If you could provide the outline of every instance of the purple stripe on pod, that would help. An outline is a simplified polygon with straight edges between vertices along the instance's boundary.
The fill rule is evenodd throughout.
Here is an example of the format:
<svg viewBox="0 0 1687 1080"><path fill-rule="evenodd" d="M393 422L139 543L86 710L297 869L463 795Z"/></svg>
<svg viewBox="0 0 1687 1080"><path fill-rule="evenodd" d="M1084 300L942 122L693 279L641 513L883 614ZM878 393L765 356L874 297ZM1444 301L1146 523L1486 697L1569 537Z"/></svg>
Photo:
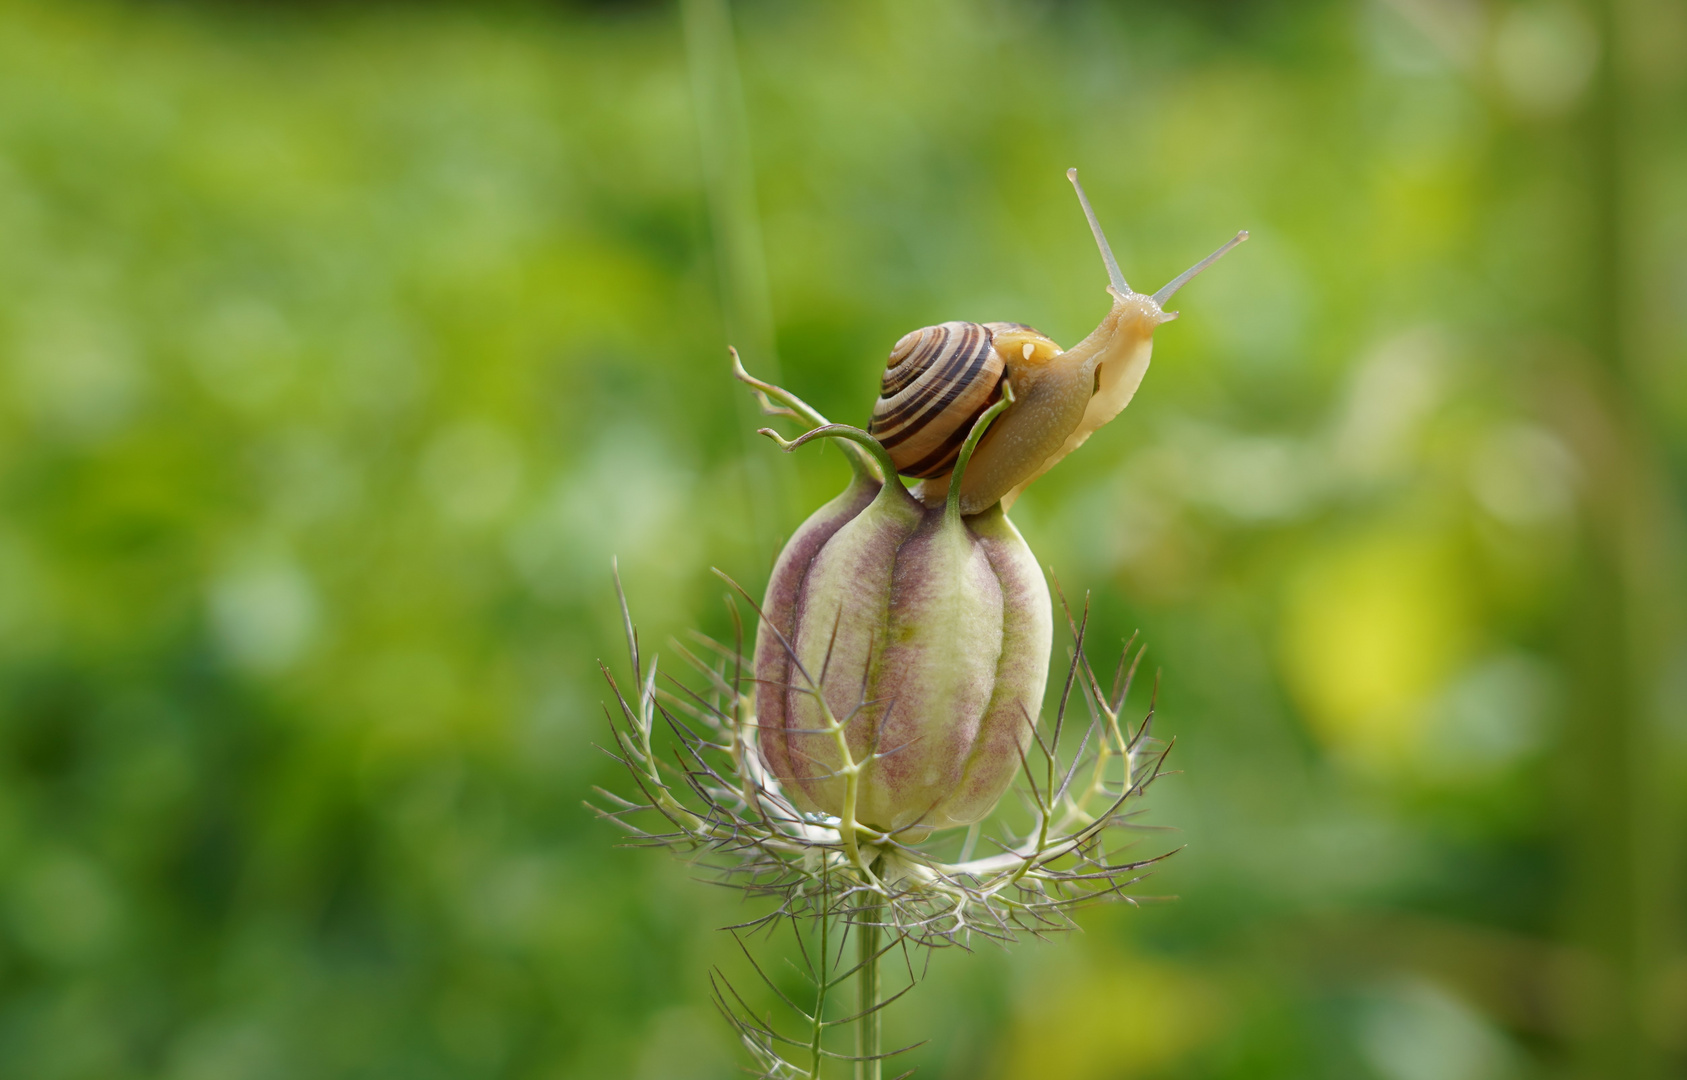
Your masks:
<svg viewBox="0 0 1687 1080"><path fill-rule="evenodd" d="M1021 753L1029 747L1047 683L1053 633L1052 608L1046 580L1034 554L999 506L966 520L991 565L1003 594L1003 643L992 696L961 781L944 810L952 824L968 824L987 816L1021 768Z"/></svg>
<svg viewBox="0 0 1687 1080"><path fill-rule="evenodd" d="M792 781L789 787L826 812L837 813L842 805L844 782L835 772L843 763L834 735L822 732L832 719L850 722L850 733L865 725L866 710L860 708L885 642L891 582L898 550L919 525L923 510L899 484L882 487L872 502L833 534L812 560L798 592L791 642L795 655L784 692L783 733Z"/></svg>
<svg viewBox="0 0 1687 1080"><path fill-rule="evenodd" d="M768 771L784 784L794 775L784 735L786 715L786 687L791 681L791 656L786 643L793 643L799 597L810 567L823 546L846 524L870 504L880 487L866 478L857 478L845 491L815 512L794 532L776 562L764 601L755 644L756 699L759 743Z"/></svg>
<svg viewBox="0 0 1687 1080"><path fill-rule="evenodd" d="M1002 592L986 556L961 520L948 518L940 511L927 511L919 529L898 552L890 596L887 643L873 683L873 698L884 703L875 730L862 732L862 757L874 746L887 755L873 763L858 816L864 823L891 830L919 824L938 827L948 823L943 807L960 780L991 696L1002 645Z"/></svg>

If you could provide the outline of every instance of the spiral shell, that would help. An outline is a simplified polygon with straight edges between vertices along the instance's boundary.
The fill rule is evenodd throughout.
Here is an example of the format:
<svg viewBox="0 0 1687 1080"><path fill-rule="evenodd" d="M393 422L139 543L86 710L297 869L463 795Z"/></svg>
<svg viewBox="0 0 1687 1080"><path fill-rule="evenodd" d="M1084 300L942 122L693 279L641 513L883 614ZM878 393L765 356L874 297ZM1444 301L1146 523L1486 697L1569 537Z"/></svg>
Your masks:
<svg viewBox="0 0 1687 1080"><path fill-rule="evenodd" d="M1046 341L1037 331L1020 323L952 321L910 332L899 339L889 356L880 395L875 404L869 430L882 443L902 475L925 479L944 476L951 470L965 438L980 415L1000 397L1004 375L1010 374L1017 356L1004 357L997 346L996 336L1015 330L1017 337Z"/></svg>

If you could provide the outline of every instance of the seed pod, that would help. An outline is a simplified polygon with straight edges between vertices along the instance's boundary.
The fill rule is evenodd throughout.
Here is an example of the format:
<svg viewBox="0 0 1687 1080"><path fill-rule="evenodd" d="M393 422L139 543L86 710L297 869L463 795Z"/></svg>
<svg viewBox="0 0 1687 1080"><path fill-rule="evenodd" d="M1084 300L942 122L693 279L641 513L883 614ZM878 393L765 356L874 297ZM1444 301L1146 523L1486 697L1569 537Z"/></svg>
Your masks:
<svg viewBox="0 0 1687 1080"><path fill-rule="evenodd" d="M879 484L863 471L850 488L811 517L787 544L772 574L756 644L757 705L760 745L770 769L799 807L848 817L869 828L912 835L977 821L990 811L1017 770L1045 689L1053 629L1049 593L1034 556L1000 507L964 519L954 503L927 509L894 479Z"/></svg>

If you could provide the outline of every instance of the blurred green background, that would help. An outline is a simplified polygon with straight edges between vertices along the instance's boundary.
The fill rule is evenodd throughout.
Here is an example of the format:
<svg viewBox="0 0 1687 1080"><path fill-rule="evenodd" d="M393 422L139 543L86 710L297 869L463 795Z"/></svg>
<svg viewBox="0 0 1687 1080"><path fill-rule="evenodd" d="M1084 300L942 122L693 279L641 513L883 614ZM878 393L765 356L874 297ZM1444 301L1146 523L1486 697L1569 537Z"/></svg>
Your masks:
<svg viewBox="0 0 1687 1080"><path fill-rule="evenodd" d="M1152 290L1242 226L1254 239L1184 291L1137 402L1023 499L1013 516L1070 593L1093 593L1098 661L1138 627L1161 674L1161 730L1178 741L1152 813L1186 848L1138 892L1178 900L1091 913L1081 937L943 957L892 1018L887 1039L931 1038L909 1061L934 1078L1630 1078L1687 1070L1687 909L1680 886L1687 787L1687 650L1680 609L1687 428L1687 7L1677 0L1454 0L736 4L726 38L715 5L104 3L0 2L0 1075L30 1078L728 1078L741 1059L708 1002L708 967L734 969L737 903L664 855L621 850L580 801L616 773L604 757L599 656L622 669L608 559L616 553L647 643L725 625L712 564L759 590L779 539L844 482L834 453L777 454L726 373L726 339L835 419L864 422L888 345L910 328L950 319L1026 321L1070 344L1105 311L1102 271L1062 170L1078 165L1132 284Z"/></svg>

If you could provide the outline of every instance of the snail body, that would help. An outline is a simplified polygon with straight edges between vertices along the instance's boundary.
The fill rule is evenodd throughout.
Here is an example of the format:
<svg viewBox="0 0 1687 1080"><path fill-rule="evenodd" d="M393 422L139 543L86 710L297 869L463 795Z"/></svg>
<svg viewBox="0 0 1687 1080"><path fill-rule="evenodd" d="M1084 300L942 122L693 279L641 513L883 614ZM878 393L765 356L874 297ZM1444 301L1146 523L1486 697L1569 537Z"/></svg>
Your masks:
<svg viewBox="0 0 1687 1080"><path fill-rule="evenodd" d="M1051 339L1025 324L950 322L905 334L892 349L869 431L884 444L900 474L923 481L914 494L930 507L944 501L956 453L975 420L1000 396L1003 381L1011 382L1017 399L985 433L962 480L960 503L962 514L977 514L1001 501L1006 510L1026 487L1128 406L1149 366L1154 330L1177 316L1162 306L1184 283L1248 236L1244 231L1153 295L1134 292L1126 282L1073 169L1068 171L1108 270L1111 307L1096 329L1071 349L1063 350Z"/></svg>

